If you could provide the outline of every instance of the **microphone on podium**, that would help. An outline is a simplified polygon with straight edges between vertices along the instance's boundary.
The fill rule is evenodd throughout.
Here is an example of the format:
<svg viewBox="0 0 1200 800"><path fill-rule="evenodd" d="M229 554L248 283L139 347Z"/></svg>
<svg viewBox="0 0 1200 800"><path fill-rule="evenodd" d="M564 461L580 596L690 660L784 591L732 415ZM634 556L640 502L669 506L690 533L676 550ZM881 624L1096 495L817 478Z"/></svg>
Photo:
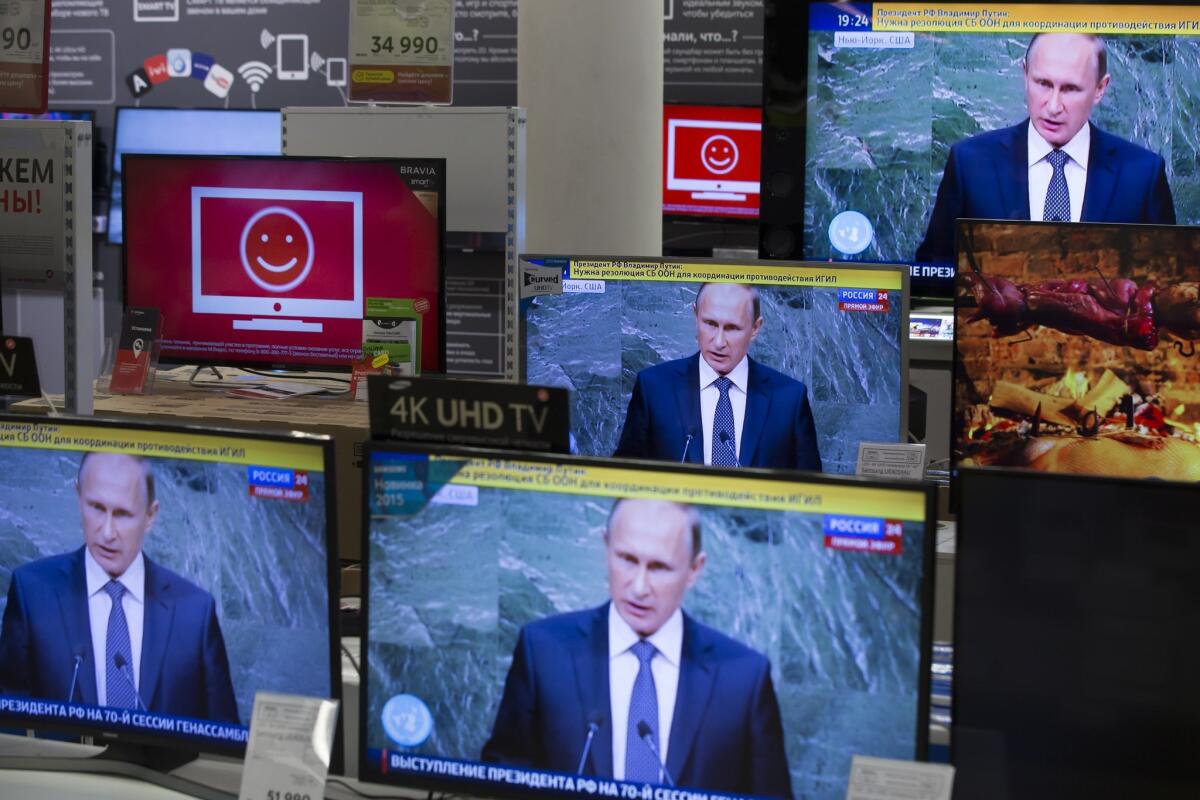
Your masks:
<svg viewBox="0 0 1200 800"><path fill-rule="evenodd" d="M722 431L719 436L720 440L728 449L733 458L735 467L739 468L741 467L734 444L731 437L728 432Z"/></svg>
<svg viewBox="0 0 1200 800"><path fill-rule="evenodd" d="M139 694L131 673L130 666L121 653L118 652L113 655L113 660L118 672L129 684L133 691L135 699L137 704L137 708L144 712L148 711Z"/></svg>
<svg viewBox="0 0 1200 800"><path fill-rule="evenodd" d="M578 764L576 775L582 775L595 736L598 732L603 721L603 717L597 712L593 712L589 719L587 727L587 734L585 742Z"/></svg>
<svg viewBox="0 0 1200 800"><path fill-rule="evenodd" d="M638 735L647 745L655 757L660 768L660 775L664 777L666 784L670 787L674 787L674 782L659 752L653 731L646 721L642 720L637 723L637 731Z"/></svg>
<svg viewBox="0 0 1200 800"><path fill-rule="evenodd" d="M684 446L679 463L685 463L687 459L687 455L690 447L690 445L695 437L695 430L689 429L686 435Z"/></svg>
<svg viewBox="0 0 1200 800"><path fill-rule="evenodd" d="M74 699L79 671L84 657L84 651L82 647L76 647L73 656L73 670L68 694L65 702L74 702Z"/></svg>

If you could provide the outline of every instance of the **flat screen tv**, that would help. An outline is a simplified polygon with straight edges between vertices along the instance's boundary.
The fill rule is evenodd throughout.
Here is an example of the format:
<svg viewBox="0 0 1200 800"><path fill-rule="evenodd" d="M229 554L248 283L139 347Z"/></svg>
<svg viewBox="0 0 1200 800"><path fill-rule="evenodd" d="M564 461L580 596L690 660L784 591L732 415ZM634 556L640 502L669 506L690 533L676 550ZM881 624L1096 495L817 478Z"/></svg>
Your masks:
<svg viewBox="0 0 1200 800"><path fill-rule="evenodd" d="M1196 372L1197 341L1200 337L1200 227L963 221L959 223L958 295L956 299L954 392L951 452L954 465L1020 467L1034 470L1200 481L1200 377Z"/></svg>
<svg viewBox="0 0 1200 800"><path fill-rule="evenodd" d="M933 496L928 486L750 469L736 473L695 466L461 450L422 449L371 443L366 454L365 627L359 776L367 780L473 794L527 797L796 797L843 800L853 754L920 760L927 755Z"/></svg>
<svg viewBox="0 0 1200 800"><path fill-rule="evenodd" d="M279 110L194 109L118 107L115 114L110 199L107 226L107 239L110 244L122 244L124 240L123 199L123 156L130 153L141 154L282 155L282 116Z"/></svg>
<svg viewBox="0 0 1200 800"><path fill-rule="evenodd" d="M663 161L664 171L663 210L666 215L757 219L759 206L762 112L759 107L664 105L663 124Z"/></svg>
<svg viewBox="0 0 1200 800"><path fill-rule="evenodd" d="M603 456L616 455L704 463L732 460L736 465L810 469L846 473L854 471L859 442L907 442L908 274L904 266L754 261L627 259L523 255L523 282L531 286L542 277L553 277L548 293L522 301L523 372L529 383L570 389L574 453ZM730 373L733 432L722 439L705 402L716 373ZM746 356L744 383L738 384L738 362ZM701 373L710 379L702 388Z"/></svg>
<svg viewBox="0 0 1200 800"><path fill-rule="evenodd" d="M179 362L346 367L362 357L366 318L394 322L386 333L394 342L396 361L413 369L440 371L443 363L443 249L445 226L444 159L339 159L264 157L128 156L124 159L127 221L125 256L126 305L156 307L163 313L162 359Z"/></svg>
<svg viewBox="0 0 1200 800"><path fill-rule="evenodd" d="M1021 470L963 469L959 477L955 583L952 759L956 768L954 796L974 800L1110 800L1133 797L1180 798L1200 795L1192 743L1200 737L1200 694L1191 686L1200 662L1195 630L1200 621L1200 601L1195 590L1200 551L1194 514L1200 499L1198 484L1035 473Z"/></svg>
<svg viewBox="0 0 1200 800"><path fill-rule="evenodd" d="M1200 223L1200 202L1192 167L1198 145L1180 137L1200 96L1200 80L1191 66L1200 55L1200 38L1192 28L1199 12L1195 4L1023 3L803 3L773 2L777 15L769 14L764 79L768 125L765 138L778 144L767 152L765 174L791 177L793 191L776 206L763 205L803 223L801 257L904 261L914 264L915 293L952 296L954 218L1189 224ZM1043 154L1062 145L1070 156L1063 178L1074 186L1063 212L1047 212L1046 198L1053 167ZM856 227L870 232L861 251L847 250L838 238L838 219L856 213ZM1050 60L1025 72L1029 46L1036 34L1050 35L1045 53L1074 58L1070 66Z"/></svg>
<svg viewBox="0 0 1200 800"><path fill-rule="evenodd" d="M170 769L202 752L237 756L244 752L256 691L269 691L338 699L341 692L339 637L336 621L338 589L332 441L296 433L274 435L57 417L52 419L7 416L0 423L0 596L0 726L89 735L122 758Z"/></svg>

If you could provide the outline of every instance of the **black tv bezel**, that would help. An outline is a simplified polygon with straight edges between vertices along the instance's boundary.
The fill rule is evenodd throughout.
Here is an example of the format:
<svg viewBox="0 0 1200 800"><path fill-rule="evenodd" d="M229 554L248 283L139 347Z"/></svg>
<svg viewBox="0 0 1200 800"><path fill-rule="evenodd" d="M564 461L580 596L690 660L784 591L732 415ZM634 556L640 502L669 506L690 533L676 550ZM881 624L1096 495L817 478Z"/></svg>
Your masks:
<svg viewBox="0 0 1200 800"><path fill-rule="evenodd" d="M113 108L113 134L109 168L109 184L107 188L108 209L105 214L105 225L104 242L110 245L124 248L124 216L123 197L120 205L114 206L112 192L113 182L120 173L117 166L121 155L118 151L119 133L119 124L123 111L131 111L157 113L182 112L210 112L216 114L221 114L229 112L276 113L280 115L280 155L283 149L282 120L282 108L228 108L120 105ZM120 242L112 240L111 227L112 214L119 207L122 217L122 238ZM163 155L204 155L180 153ZM130 153L130 155L149 155L138 153Z"/></svg>
<svg viewBox="0 0 1200 800"><path fill-rule="evenodd" d="M612 468L712 477L729 476L727 469L690 464L624 459L612 459L452 446L431 446L415 443L368 440L363 451L362 535L362 620L358 722L358 774L361 781L432 791L517 798L533 796L577 799L590 796L586 794L536 790L500 783L486 783L405 772L388 772L398 780L388 780L368 758L368 743L370 612L370 489L367 472L376 451L482 459L572 465L581 467ZM801 471L741 468L735 476L769 480L907 491L924 495L925 516L922 555L920 658L917 679L917 714L914 759L928 761L929 740L932 649L935 581L936 488L931 482L887 480Z"/></svg>
<svg viewBox="0 0 1200 800"><path fill-rule="evenodd" d="M437 276L438 292L435 313L439 332L438 353L439 364L437 368L428 368L421 364L420 374L445 374L447 370L446 303L446 249L447 227L446 215L447 163L445 158L297 156L193 155L181 154L126 154L135 163L171 160L198 161L305 163L319 162L352 163L376 163L381 165L420 164L436 166L440 169L441 187L438 198L438 219ZM201 367L227 367L237 369L288 370L348 373L353 369L350 362L326 363L306 363L287 361L260 361L223 358L198 359L187 357L174 357L172 352L164 348L161 355L162 361L173 364L194 364ZM129 248L122 244L121 273L121 287L123 312L129 308L128 281ZM364 305L366 297L365 276L364 278ZM127 186L122 192L128 198Z"/></svg>
<svg viewBox="0 0 1200 800"><path fill-rule="evenodd" d="M759 172L759 210L753 215L732 215L678 212L665 210L665 202L660 203L662 217L664 222L681 223L689 222L716 225L721 224L749 228L758 226L761 219L762 182L762 144L766 130L765 109L760 105L699 103L693 102L663 102L663 136L659 146L665 150L666 144L665 130L667 121L666 110L670 108L683 107L705 109L723 109L756 110L760 112L760 156L758 168ZM667 165L664 153L661 193L667 192ZM667 247L668 243L664 241L663 246Z"/></svg>
<svg viewBox="0 0 1200 800"><path fill-rule="evenodd" d="M340 620L340 563L338 557L338 525L335 447L332 437L296 431L281 432L171 424L138 420L122 420L75 416L48 416L2 413L0 422L41 425L58 425L103 428L129 432L164 433L186 436L246 439L320 447L323 455L326 509L325 529L327 602L328 610L330 698L343 703ZM0 725L22 729L41 730L95 737L95 744L122 746L127 744L163 748L181 752L244 757L247 745L241 744L226 746L216 742L190 738L178 739L166 734L136 731L115 732L101 724L90 724L84 721L58 723L40 721L31 726L28 719L0 712ZM331 756L331 772L343 773L343 722L339 713L335 731L335 744ZM250 720L245 720L245 728L250 728Z"/></svg>

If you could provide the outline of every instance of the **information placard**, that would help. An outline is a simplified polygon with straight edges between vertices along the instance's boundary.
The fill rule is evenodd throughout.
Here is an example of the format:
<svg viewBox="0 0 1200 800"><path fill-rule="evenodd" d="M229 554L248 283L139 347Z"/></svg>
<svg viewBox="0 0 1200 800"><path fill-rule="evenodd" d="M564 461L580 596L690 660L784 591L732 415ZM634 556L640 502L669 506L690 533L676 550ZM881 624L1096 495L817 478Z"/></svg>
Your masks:
<svg viewBox="0 0 1200 800"><path fill-rule="evenodd" d="M339 701L265 692L258 692L255 698L239 800L277 800L324 797L324 791L331 758Z"/></svg>
<svg viewBox="0 0 1200 800"><path fill-rule="evenodd" d="M48 50L46 46L49 36L49 0L5 0L0 6L0 111L12 111L32 113L41 113L46 110L48 97Z"/></svg>
<svg viewBox="0 0 1200 800"><path fill-rule="evenodd" d="M452 102L454 23L454 5L452 0L354 0L350 8L350 71L349 98L351 102L415 103L448 104Z"/></svg>
<svg viewBox="0 0 1200 800"><path fill-rule="evenodd" d="M954 775L954 767L946 764L922 763L901 760L877 758L855 755L852 760L849 784L847 789L846 800L950 800Z"/></svg>
<svg viewBox="0 0 1200 800"><path fill-rule="evenodd" d="M486 381L378 376L368 377L370 429L373 438L429 443L448 443L562 453L569 452L570 435L568 393L565 389L495 383Z"/></svg>

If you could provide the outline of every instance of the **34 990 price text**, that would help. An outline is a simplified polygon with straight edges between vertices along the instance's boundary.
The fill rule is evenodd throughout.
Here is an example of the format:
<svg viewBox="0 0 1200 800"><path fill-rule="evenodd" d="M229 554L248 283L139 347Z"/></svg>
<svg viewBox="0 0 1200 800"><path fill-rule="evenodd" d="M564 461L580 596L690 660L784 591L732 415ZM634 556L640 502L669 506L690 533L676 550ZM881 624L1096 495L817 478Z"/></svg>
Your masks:
<svg viewBox="0 0 1200 800"><path fill-rule="evenodd" d="M402 36L397 39L391 36L371 36L371 54L378 54L382 52L403 54L414 53L418 54L425 53L432 54L438 52L439 46L438 38L431 36L426 37L418 36Z"/></svg>

